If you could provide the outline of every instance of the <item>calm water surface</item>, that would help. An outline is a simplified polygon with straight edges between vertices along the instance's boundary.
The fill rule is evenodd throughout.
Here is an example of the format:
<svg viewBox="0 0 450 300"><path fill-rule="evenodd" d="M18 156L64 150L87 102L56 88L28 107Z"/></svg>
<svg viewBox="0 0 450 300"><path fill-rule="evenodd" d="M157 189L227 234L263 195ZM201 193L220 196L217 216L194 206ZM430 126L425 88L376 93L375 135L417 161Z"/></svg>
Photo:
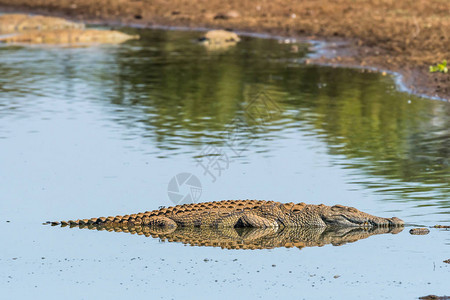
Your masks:
<svg viewBox="0 0 450 300"><path fill-rule="evenodd" d="M5 297L51 299L63 297L72 299L115 298L147 296L168 299L193 298L255 298L336 299L343 298L390 299L412 299L429 294L449 295L450 266L442 261L450 258L450 231L432 230L428 236L410 236L407 228L398 234L379 235L340 246L263 250L226 250L208 247L190 247L135 235L56 228L40 225L45 221L131 213L174 204L168 195L168 183L176 175L183 172L195 175L201 183L201 193L197 190L198 201L230 199L254 199L348 205L376 215L400 217L408 223L421 225L450 224L449 150L450 146L450 107L448 103L423 99L396 91L392 78L350 69L337 69L303 65L302 61L308 53L306 46L293 47L274 40L246 38L235 47L220 51L211 51L193 42L201 33L154 30L141 30L141 41L131 41L123 45L80 48L0 46L0 267L0 288ZM183 196L193 190L183 185L178 193Z"/></svg>

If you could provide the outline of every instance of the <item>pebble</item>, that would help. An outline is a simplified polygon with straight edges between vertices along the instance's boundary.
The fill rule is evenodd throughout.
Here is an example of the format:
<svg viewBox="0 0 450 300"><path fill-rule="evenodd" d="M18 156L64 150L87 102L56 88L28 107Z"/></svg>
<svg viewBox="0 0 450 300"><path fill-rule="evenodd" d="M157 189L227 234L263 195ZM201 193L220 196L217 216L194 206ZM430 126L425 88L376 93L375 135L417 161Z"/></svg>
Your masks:
<svg viewBox="0 0 450 300"><path fill-rule="evenodd" d="M435 225L434 228L450 228L450 226L444 225Z"/></svg>
<svg viewBox="0 0 450 300"><path fill-rule="evenodd" d="M412 235L426 235L430 232L429 229L425 228L414 228L409 231L409 233Z"/></svg>

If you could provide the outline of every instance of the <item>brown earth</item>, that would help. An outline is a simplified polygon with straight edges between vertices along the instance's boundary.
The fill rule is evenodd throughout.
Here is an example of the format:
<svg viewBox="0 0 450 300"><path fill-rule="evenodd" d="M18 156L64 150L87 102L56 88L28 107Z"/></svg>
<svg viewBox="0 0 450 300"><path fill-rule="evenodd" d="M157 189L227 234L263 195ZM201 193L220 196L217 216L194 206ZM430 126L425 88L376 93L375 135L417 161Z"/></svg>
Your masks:
<svg viewBox="0 0 450 300"><path fill-rule="evenodd" d="M66 17L87 22L98 22L110 24L141 25L147 26L160 25L217 28L228 28L236 30L324 40L335 42L345 41L347 43L329 43L331 56L315 58L312 62L335 65L373 67L402 73L405 86L416 93L438 96L450 102L450 73L429 73L428 66L441 62L445 59L450 62L450 0L305 0L299 1L277 0L230 0L225 2L217 0L98 0L0 0L0 11L28 11Z"/></svg>

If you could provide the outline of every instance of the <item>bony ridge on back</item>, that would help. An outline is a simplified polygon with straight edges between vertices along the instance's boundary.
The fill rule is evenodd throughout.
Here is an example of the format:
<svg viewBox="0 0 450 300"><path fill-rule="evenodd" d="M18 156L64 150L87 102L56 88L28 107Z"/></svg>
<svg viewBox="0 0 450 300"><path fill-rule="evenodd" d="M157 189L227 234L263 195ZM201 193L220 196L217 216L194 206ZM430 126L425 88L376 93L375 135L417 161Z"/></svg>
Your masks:
<svg viewBox="0 0 450 300"><path fill-rule="evenodd" d="M181 227L206 227L221 228L232 227L236 228L243 227L263 228L298 227L358 227L362 228L385 227L404 227L404 222L396 217L388 218L377 217L360 211L355 208L338 205L331 206L300 203L284 203L261 200L226 200L218 201L179 205L161 209L128 215L104 217L56 222L48 222L54 225L71 226L97 224L116 224L134 226L139 225L144 226L174 228Z"/></svg>

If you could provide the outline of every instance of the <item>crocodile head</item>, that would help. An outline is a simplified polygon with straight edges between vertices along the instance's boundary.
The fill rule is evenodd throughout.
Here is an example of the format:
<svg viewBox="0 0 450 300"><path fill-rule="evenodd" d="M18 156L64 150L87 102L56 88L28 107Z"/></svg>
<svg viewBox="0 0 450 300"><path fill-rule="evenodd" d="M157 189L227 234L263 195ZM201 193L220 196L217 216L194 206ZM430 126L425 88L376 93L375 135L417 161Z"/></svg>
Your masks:
<svg viewBox="0 0 450 300"><path fill-rule="evenodd" d="M348 207L340 205L336 205L331 207L326 207L323 211L321 217L324 223L328 226L334 226L357 227L400 227L404 226L404 222L400 219L395 217L391 218L383 218L374 216L360 211L352 207Z"/></svg>

